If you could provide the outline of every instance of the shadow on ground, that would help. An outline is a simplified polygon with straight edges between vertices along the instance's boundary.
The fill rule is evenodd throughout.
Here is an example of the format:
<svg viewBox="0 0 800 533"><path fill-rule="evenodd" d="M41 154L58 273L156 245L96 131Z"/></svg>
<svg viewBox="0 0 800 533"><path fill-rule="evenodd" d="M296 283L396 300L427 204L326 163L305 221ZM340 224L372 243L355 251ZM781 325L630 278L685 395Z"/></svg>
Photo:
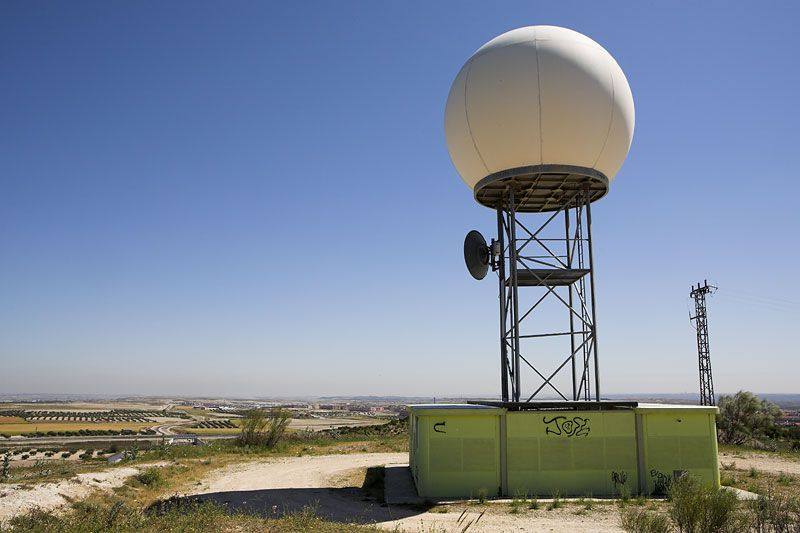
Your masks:
<svg viewBox="0 0 800 533"><path fill-rule="evenodd" d="M213 503L224 508L229 512L256 515L268 518L278 518L288 514L310 512L319 517L333 522L367 524L396 520L418 515L427 511L430 506L396 506L383 503L383 491L382 478L377 483L374 476L369 473L363 487L326 488L285 488L207 493L183 497L174 497L155 503L148 508L148 512L161 513L178 508L188 508L205 503Z"/></svg>

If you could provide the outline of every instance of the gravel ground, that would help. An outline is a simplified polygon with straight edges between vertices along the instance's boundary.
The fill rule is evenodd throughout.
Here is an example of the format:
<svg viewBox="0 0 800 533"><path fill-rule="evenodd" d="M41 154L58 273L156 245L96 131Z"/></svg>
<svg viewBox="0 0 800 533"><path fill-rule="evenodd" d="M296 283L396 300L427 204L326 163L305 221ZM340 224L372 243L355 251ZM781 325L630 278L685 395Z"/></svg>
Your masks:
<svg viewBox="0 0 800 533"><path fill-rule="evenodd" d="M461 504L453 504L433 509L444 512L431 512L402 506L388 507L375 502L364 501L354 470L407 461L407 453L362 453L358 454L280 458L232 465L214 472L196 488L184 495L197 495L200 500L217 502L231 508L271 516L312 506L320 516L339 522L376 524L389 530L410 531L460 531L469 521L475 521L468 531L537 531L568 532L620 531L616 506L600 505L580 515L575 513L583 508L570 505L553 511L524 509L518 514L510 514L508 504L488 504L484 506Z"/></svg>
<svg viewBox="0 0 800 533"><path fill-rule="evenodd" d="M800 461L794 460L787 458L754 452L747 452L734 454L724 453L720 453L719 457L721 466L726 465L735 464L735 469L742 470L747 470L754 468L760 471L773 473L777 474L782 473L800 475Z"/></svg>

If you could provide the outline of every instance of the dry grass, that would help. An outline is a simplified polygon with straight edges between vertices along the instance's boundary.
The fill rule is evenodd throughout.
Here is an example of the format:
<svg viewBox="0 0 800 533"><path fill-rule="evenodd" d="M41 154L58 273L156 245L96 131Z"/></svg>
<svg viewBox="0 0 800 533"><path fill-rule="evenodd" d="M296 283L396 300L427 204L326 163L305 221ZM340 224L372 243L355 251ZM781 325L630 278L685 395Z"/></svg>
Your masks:
<svg viewBox="0 0 800 533"><path fill-rule="evenodd" d="M12 521L7 532L42 532L59 531L65 533L82 533L90 531L145 532L162 533L166 532L225 531L270 533L287 532L337 533L344 532L375 532L384 531L372 526L363 526L325 521L317 517L311 508L279 518L268 519L247 515L229 515L223 508L208 504L194 506L187 508L178 508L162 513L146 512L136 507L129 506L122 502L100 504L76 503L70 511L62 515L57 515L36 511Z"/></svg>
<svg viewBox="0 0 800 533"><path fill-rule="evenodd" d="M759 494L764 494L770 491L777 495L795 498L800 498L800 476L782 473L778 474L760 471L742 470L727 469L721 472L721 480L724 485L742 489Z"/></svg>
<svg viewBox="0 0 800 533"><path fill-rule="evenodd" d="M800 461L800 450L790 450L789 443L784 441L774 443L777 447L772 450L759 449L746 446L719 444L718 449L720 455L726 454L734 458L739 457L745 457L753 455L760 455L778 457L787 459Z"/></svg>

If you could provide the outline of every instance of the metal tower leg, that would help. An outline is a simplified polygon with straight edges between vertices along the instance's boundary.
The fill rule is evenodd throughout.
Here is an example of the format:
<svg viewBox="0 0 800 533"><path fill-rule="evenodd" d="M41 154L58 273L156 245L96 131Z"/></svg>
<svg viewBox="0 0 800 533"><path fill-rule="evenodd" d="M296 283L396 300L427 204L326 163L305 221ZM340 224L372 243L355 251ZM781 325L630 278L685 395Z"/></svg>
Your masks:
<svg viewBox="0 0 800 533"><path fill-rule="evenodd" d="M506 403L509 399L508 394L508 354L506 336L506 330L507 326L506 317L506 281L505 268L504 225L502 201L497 205L497 230L500 253L497 259L497 263L499 286L500 325L501 375L501 393L502 401Z"/></svg>
<svg viewBox="0 0 800 533"><path fill-rule="evenodd" d="M520 402L521 385L520 366L520 327L519 308L518 285L518 248L517 250L515 200L513 188L509 188L508 202L510 243L509 244L509 257L511 280L513 323L513 371L514 375L513 392L513 402Z"/></svg>
<svg viewBox="0 0 800 533"><path fill-rule="evenodd" d="M595 400L600 402L600 386L599 365L597 343L597 330L595 296L594 269L592 240L591 223L591 204L588 189L586 192L586 209L587 231L588 256L589 260L591 303L591 331L593 348L595 387Z"/></svg>
<svg viewBox="0 0 800 533"><path fill-rule="evenodd" d="M578 400L578 389L576 381L576 364L575 357L576 353L575 342L575 330L574 319L572 309L574 307L573 294L573 288L571 284L568 288L569 317L570 339L571 369L572 395L572 400ZM570 222L569 213L570 209L568 204L564 211L565 221L565 243L567 267L572 269L572 252L570 244Z"/></svg>

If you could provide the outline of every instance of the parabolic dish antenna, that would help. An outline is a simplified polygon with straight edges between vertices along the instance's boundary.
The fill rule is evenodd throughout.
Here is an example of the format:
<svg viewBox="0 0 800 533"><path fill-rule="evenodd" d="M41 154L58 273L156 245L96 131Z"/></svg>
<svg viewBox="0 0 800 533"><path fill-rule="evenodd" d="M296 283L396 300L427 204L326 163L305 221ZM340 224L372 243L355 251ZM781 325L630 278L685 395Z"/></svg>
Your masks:
<svg viewBox="0 0 800 533"><path fill-rule="evenodd" d="M480 232L473 230L466 235L464 243L464 257L467 268L470 273L475 279L480 280L484 278L487 274L490 263L490 251L486 241Z"/></svg>

